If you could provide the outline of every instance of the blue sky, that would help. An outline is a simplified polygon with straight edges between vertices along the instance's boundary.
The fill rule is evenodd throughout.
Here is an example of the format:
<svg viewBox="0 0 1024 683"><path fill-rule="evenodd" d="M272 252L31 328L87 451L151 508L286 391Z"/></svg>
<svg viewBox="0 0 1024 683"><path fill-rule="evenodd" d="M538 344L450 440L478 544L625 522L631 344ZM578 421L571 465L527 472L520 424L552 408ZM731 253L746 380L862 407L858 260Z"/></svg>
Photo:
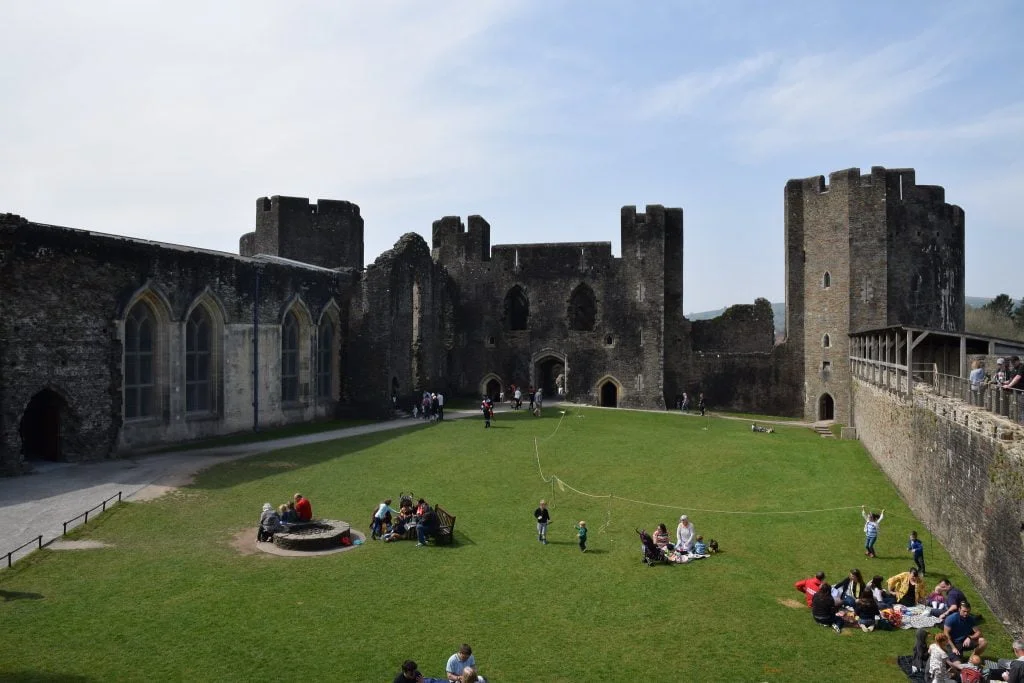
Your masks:
<svg viewBox="0 0 1024 683"><path fill-rule="evenodd" d="M1020 296L1021 198L1024 179L1024 5L1014 2L626 2L542 0L403 2L20 2L2 0L6 39L0 42L0 209L37 221L237 252L238 236L252 229L256 197L276 194L345 199L363 208L368 262L410 230L429 238L431 221L445 215L481 214L492 224L492 243L607 240L619 254L619 208L626 204L681 206L685 212L685 311L699 311L756 299L784 300L783 188L787 179L875 165L916 168L918 183L944 185L949 200L967 211L967 294Z"/></svg>

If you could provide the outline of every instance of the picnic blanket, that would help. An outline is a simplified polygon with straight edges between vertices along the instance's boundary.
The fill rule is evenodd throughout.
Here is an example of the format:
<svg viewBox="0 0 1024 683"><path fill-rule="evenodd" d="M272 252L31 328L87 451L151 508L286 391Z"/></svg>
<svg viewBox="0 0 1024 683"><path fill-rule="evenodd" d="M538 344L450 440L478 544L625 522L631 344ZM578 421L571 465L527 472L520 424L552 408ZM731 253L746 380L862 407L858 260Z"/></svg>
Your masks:
<svg viewBox="0 0 1024 683"><path fill-rule="evenodd" d="M908 629L929 628L938 624L942 621L939 617L935 617L931 615L931 609L927 606L920 605L903 610L901 629Z"/></svg>
<svg viewBox="0 0 1024 683"><path fill-rule="evenodd" d="M699 555L694 553L681 553L673 551L666 553L666 558L673 563L687 563L693 560L704 559L710 557L710 554L703 554Z"/></svg>

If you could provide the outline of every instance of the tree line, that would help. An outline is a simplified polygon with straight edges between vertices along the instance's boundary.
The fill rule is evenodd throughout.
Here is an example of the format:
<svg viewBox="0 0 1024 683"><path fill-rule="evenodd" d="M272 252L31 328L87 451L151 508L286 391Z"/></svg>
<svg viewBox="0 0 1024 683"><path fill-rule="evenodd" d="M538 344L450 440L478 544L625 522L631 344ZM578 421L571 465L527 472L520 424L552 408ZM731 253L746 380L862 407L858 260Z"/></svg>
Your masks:
<svg viewBox="0 0 1024 683"><path fill-rule="evenodd" d="M965 313L965 326L967 332L1008 339L1024 341L1024 298L1017 302L1008 294L1002 293L987 303L977 308L967 305Z"/></svg>

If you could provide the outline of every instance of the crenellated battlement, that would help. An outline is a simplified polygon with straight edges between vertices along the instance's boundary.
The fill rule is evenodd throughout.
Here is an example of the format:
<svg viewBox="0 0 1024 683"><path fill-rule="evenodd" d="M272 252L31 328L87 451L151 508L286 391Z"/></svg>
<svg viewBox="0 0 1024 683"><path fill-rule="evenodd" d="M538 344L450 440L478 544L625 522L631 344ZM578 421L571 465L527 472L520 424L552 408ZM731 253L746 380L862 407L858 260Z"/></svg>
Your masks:
<svg viewBox="0 0 1024 683"><path fill-rule="evenodd" d="M463 258L468 262L486 262L491 259L490 224L480 215L469 215L468 220L468 231L459 216L446 216L432 223L432 256L434 260L445 265L453 265Z"/></svg>
<svg viewBox="0 0 1024 683"><path fill-rule="evenodd" d="M240 237L240 252L244 255L265 254L282 257L330 268L347 267L361 269L363 265L363 222L358 205L347 201L321 199L312 205L307 197L274 196L258 198L256 204L256 230Z"/></svg>

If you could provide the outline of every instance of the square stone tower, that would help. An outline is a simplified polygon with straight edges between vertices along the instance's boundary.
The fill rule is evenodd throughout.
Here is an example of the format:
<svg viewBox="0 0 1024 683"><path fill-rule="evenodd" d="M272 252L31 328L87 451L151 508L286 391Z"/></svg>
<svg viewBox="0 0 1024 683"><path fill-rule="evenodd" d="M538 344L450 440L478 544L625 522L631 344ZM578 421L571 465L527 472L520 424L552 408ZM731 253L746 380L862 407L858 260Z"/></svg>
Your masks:
<svg viewBox="0 0 1024 683"><path fill-rule="evenodd" d="M785 189L786 293L787 342L795 358L803 358L804 415L807 420L831 419L850 424L849 333L903 325L953 332L964 330L964 213L960 207L946 204L942 187L915 185L915 170L873 167L869 176L854 168L830 174L828 185L823 176L788 181Z"/></svg>

